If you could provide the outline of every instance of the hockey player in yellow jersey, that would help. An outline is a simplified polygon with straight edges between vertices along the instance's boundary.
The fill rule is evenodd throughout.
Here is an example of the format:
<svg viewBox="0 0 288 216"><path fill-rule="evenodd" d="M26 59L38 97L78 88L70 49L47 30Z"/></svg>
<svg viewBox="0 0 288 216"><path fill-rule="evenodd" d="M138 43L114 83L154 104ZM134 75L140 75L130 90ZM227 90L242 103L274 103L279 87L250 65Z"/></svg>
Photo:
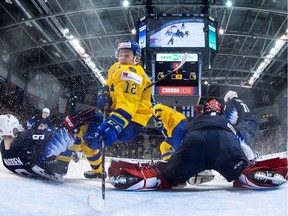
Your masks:
<svg viewBox="0 0 288 216"><path fill-rule="evenodd" d="M151 105L150 98L151 100L152 89L150 88L144 91L145 87L151 84L151 81L140 64L141 52L139 45L133 40L125 41L118 44L117 54L118 62L111 67L108 73L108 78L104 87L106 92L108 92L111 99L110 114L106 121L101 124L97 129L96 134L96 139L101 140L102 135L105 135L105 145L112 145L115 141L126 142L132 140L141 129L141 128L146 126L152 115ZM101 147L98 142L94 142L90 147L96 149ZM100 110L103 108L106 101L101 103L98 99L98 105Z"/></svg>
<svg viewBox="0 0 288 216"><path fill-rule="evenodd" d="M89 130L83 135L83 139L91 150L97 151L97 164L101 163L100 151L97 150L101 148L101 139L104 134L105 136L105 145L112 145L115 141L122 142L132 141L144 126L145 128L152 115L152 108L151 100L152 88L144 89L151 84L151 81L140 64L141 52L139 45L133 40L118 43L117 55L118 61L112 65L108 72L108 77L105 86L99 88L98 91L97 105L100 111L104 111L105 104L108 104L109 112L109 116L95 131L90 133ZM86 171L84 174L85 177L90 178L98 177L100 172L100 166L90 171Z"/></svg>
<svg viewBox="0 0 288 216"><path fill-rule="evenodd" d="M158 102L153 102L153 107L154 123L155 127L164 132L164 128L166 130L166 134L167 134L164 141L160 144L160 148L161 154L163 160L168 160L171 156L174 151L179 148L183 141L184 131L187 125L187 120L185 116L181 113L169 107Z"/></svg>

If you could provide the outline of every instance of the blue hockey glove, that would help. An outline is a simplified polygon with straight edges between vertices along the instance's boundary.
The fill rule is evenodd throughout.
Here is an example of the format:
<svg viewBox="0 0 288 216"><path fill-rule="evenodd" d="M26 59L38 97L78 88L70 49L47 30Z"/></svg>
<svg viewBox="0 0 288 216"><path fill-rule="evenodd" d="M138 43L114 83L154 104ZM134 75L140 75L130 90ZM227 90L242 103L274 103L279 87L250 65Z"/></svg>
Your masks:
<svg viewBox="0 0 288 216"><path fill-rule="evenodd" d="M99 138L95 136L95 132L99 126L101 124L93 123L95 124L90 124L87 130L83 135L83 139L88 147L95 150L95 149L100 148L101 148L101 140L99 140Z"/></svg>
<svg viewBox="0 0 288 216"><path fill-rule="evenodd" d="M156 129L161 131L164 130L164 126L160 116L156 116L155 118L154 116L154 125L156 128Z"/></svg>
<svg viewBox="0 0 288 216"><path fill-rule="evenodd" d="M112 103L112 102L109 92L109 87L105 85L106 86L100 87L98 88L97 97L97 106L99 110L103 112L105 108L105 104L107 104L109 108L111 107Z"/></svg>
<svg viewBox="0 0 288 216"><path fill-rule="evenodd" d="M108 146L113 144L117 139L119 134L122 130L125 124L124 120L117 116L113 114L108 118L107 118L105 122L104 122L98 127L96 131L95 136L97 140L101 141L103 135L104 137L105 135L105 146ZM99 146L95 146L95 147L91 149L95 149L99 148ZM95 145L99 144L99 142L96 142Z"/></svg>
<svg viewBox="0 0 288 216"><path fill-rule="evenodd" d="M73 137L71 135L66 128L62 128L61 129L53 132L52 137L47 147L42 156L42 160L44 160L49 157L53 155L58 155L62 152L66 151L69 147L73 145L74 141Z"/></svg>

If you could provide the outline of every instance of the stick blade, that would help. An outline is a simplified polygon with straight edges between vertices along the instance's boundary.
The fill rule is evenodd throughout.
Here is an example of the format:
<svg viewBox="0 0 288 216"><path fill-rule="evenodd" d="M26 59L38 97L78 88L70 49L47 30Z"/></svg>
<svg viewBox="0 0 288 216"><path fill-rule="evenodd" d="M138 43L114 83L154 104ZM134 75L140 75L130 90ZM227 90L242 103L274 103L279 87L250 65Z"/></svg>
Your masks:
<svg viewBox="0 0 288 216"><path fill-rule="evenodd" d="M186 62L188 57L188 53L185 53L182 57L182 59L178 67L177 67L172 71L175 71L182 67L185 62Z"/></svg>
<svg viewBox="0 0 288 216"><path fill-rule="evenodd" d="M105 201L102 197L101 194L98 194L94 191L90 191L88 197L88 202L89 206L96 210L97 211L103 213L105 212Z"/></svg>

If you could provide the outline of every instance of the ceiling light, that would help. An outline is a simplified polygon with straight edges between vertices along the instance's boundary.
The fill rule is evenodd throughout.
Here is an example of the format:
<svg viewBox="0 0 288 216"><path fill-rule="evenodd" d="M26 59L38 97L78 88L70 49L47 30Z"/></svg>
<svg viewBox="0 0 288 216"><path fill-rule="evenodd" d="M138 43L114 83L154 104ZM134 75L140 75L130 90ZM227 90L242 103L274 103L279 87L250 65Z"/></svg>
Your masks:
<svg viewBox="0 0 288 216"><path fill-rule="evenodd" d="M251 77L249 81L248 81L250 85L253 85L256 80L264 70L270 63L272 59L273 59L286 43L286 42L287 41L283 40L283 36L285 36L285 34L281 37L275 42L274 47L271 48L269 52L269 53L264 60L264 61L261 62L256 71L254 70L251 71L254 72L253 76Z"/></svg>
<svg viewBox="0 0 288 216"><path fill-rule="evenodd" d="M124 7L128 7L129 5L129 1L128 0L124 0L122 3L122 4Z"/></svg>
<svg viewBox="0 0 288 216"><path fill-rule="evenodd" d="M131 31L131 32L134 36L136 33L136 31L134 27Z"/></svg>
<svg viewBox="0 0 288 216"><path fill-rule="evenodd" d="M232 5L232 2L229 0L227 0L226 5L229 9Z"/></svg>
<svg viewBox="0 0 288 216"><path fill-rule="evenodd" d="M224 32L223 28L220 28L219 30L219 34L223 35L224 33Z"/></svg>
<svg viewBox="0 0 288 216"><path fill-rule="evenodd" d="M67 28L66 27L63 31L64 35L65 34L69 33L69 29Z"/></svg>

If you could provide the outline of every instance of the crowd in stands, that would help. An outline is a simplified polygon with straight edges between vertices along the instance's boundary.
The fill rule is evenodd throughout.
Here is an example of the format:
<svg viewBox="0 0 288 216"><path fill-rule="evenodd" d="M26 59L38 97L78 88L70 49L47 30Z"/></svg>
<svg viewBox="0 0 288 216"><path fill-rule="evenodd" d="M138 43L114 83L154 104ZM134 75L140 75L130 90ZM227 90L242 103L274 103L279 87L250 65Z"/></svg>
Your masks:
<svg viewBox="0 0 288 216"><path fill-rule="evenodd" d="M287 124L281 124L280 120L276 117L272 117L267 120L267 121L260 124L260 134L259 139L255 140L254 145L251 147L261 155L283 152L287 151Z"/></svg>

